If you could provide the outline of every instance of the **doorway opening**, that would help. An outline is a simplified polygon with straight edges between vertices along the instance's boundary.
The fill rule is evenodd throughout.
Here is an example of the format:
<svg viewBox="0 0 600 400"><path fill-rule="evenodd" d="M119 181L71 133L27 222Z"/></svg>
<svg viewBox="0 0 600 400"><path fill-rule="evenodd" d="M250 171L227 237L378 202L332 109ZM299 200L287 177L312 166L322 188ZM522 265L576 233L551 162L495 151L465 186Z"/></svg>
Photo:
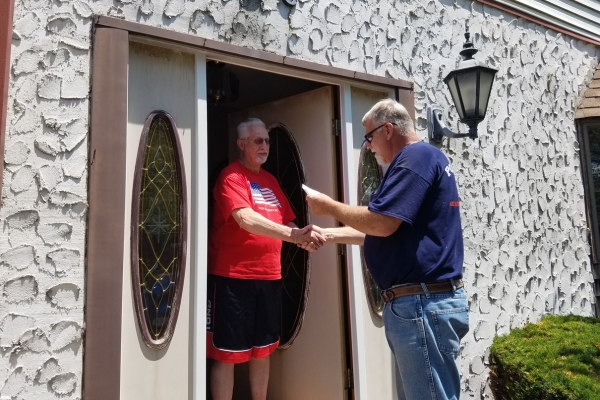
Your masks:
<svg viewBox="0 0 600 400"><path fill-rule="evenodd" d="M237 123L249 117L261 118L270 130L270 135L289 135L296 146L301 167L306 173L307 184L336 198L340 196L340 149L331 124L339 115L339 88L320 82L308 80L208 59L207 64L207 151L209 208L208 213L209 225L211 216L212 189L221 170L236 159L237 151L235 145ZM348 399L352 397L348 377L351 360L349 347L351 343L347 324L348 306L346 293L345 264L334 245L327 245L307 258L310 266L305 288L297 288L297 292L306 292L308 303L301 306L300 314L292 318L299 327L289 338L284 331L282 337L288 339L285 346L272 355L268 398L289 400L310 398L319 399L339 398ZM249 392L247 363L235 366L234 399L246 399ZM315 217L306 222L331 226L335 223L332 219ZM207 391L210 396L210 360L207 360ZM265 168L278 151L272 147Z"/></svg>
<svg viewBox="0 0 600 400"><path fill-rule="evenodd" d="M243 110L323 87L328 84L281 75L259 70L212 60L207 61L207 112L208 116L207 125L209 134L207 138L208 148L208 158L209 194L212 190L212 185L221 169L229 163L230 151L229 129L228 122L230 114Z"/></svg>

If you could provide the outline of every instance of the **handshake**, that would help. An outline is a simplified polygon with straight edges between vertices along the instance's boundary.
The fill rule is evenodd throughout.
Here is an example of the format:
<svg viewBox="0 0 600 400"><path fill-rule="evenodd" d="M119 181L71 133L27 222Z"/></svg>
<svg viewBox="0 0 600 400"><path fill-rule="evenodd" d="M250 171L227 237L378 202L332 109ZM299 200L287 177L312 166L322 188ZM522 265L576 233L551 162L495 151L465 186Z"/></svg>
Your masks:
<svg viewBox="0 0 600 400"><path fill-rule="evenodd" d="M295 229L294 242L301 248L307 251L312 252L323 246L327 241L334 242L336 229L331 229L323 228L310 224L301 229ZM306 194L306 200L313 214L318 215L324 215L329 214L328 209L331 204L336 202L329 197L303 184L302 187Z"/></svg>
<svg viewBox="0 0 600 400"><path fill-rule="evenodd" d="M294 243L299 247L307 251L312 252L318 249L323 246L326 242L326 236L325 229L319 227L315 225L310 224L302 228L294 228L292 231L292 238Z"/></svg>

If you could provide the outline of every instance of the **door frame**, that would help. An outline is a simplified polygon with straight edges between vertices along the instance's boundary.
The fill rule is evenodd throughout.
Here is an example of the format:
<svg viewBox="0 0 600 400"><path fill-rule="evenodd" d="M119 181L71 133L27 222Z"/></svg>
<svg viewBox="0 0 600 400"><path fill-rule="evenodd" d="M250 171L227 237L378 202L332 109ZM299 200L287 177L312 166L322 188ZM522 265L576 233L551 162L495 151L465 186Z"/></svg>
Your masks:
<svg viewBox="0 0 600 400"><path fill-rule="evenodd" d="M14 5L14 0L5 0L0 3L0 106L0 154L4 155L5 143L5 136L7 131L8 89L10 77L9 73L10 69L11 51ZM4 163L0 163L0 193L2 190Z"/></svg>
<svg viewBox="0 0 600 400"><path fill-rule="evenodd" d="M350 87L385 88L394 90L397 100L403 103L413 118L415 113L413 83L300 60L128 21L98 15L94 20L93 32L91 120L90 124L88 217L85 314L86 329L82 388L87 399L119 400L120 382L122 291L124 236L125 229L123 215L130 209L125 202L125 179L127 112L127 79L129 42L133 41L185 51L196 55L197 74L196 138L206 137L206 84L205 69L200 67L208 58L252 68L338 86L340 90L342 172L343 198L351 204L356 203L356 176L349 168L352 163L352 126L350 102ZM195 321L206 321L206 283L202 277L206 275L206 250L207 228L205 218L195 218L207 205L206 155L206 147L197 139L192 150L196 154L192 168L192 202L196 206L191 212L192 237L190 242L191 256L189 272L192 283L193 317ZM366 377L360 370L364 359L365 343L360 334L363 311L356 312L363 281L358 252L347 245L346 260L349 288L346 303L350 312L351 357L348 361L353 367L354 394L356 399L366 399ZM206 390L204 323L192 324L193 355L190 376L193 382L192 399L204 398Z"/></svg>

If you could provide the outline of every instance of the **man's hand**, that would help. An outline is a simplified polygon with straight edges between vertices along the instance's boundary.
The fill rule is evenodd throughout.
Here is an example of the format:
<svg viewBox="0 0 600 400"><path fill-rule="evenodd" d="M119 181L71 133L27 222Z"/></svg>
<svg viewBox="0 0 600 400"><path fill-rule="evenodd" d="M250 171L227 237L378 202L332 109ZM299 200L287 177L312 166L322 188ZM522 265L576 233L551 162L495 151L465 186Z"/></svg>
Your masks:
<svg viewBox="0 0 600 400"><path fill-rule="evenodd" d="M323 237L325 243L353 244L362 246L364 243L365 234L351 227L347 226L328 228L324 228L314 225L308 225L311 229L319 234ZM298 246L306 250L310 251L312 243L308 242L303 243L298 243Z"/></svg>
<svg viewBox="0 0 600 400"><path fill-rule="evenodd" d="M314 194L306 195L306 200L310 208L312 213L316 215L329 215L329 205L335 201L328 196L322 193L318 193Z"/></svg>
<svg viewBox="0 0 600 400"><path fill-rule="evenodd" d="M322 233L320 228L313 225L308 225L298 231L297 235L297 243L298 247L310 252L314 251L318 249L325 243L325 239Z"/></svg>

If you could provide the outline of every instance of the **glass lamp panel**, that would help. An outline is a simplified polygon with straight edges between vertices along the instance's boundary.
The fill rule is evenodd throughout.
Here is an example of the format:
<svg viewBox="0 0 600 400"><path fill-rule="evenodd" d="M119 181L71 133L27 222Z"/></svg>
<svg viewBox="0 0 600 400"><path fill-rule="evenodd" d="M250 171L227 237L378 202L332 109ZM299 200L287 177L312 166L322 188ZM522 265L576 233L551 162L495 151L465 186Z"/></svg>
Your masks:
<svg viewBox="0 0 600 400"><path fill-rule="evenodd" d="M463 73L457 74L457 84L459 88L464 108L464 118L470 119L476 116L477 108L476 99L477 91L476 93L477 85L477 70L470 70Z"/></svg>
<svg viewBox="0 0 600 400"><path fill-rule="evenodd" d="M478 108L478 116L484 118L486 113L487 107L494 78L496 71L494 70L481 70L480 73L480 89L479 87L480 92Z"/></svg>
<svg viewBox="0 0 600 400"><path fill-rule="evenodd" d="M449 90L458 113L461 120L464 119L464 111L461 103L459 90L456 85L455 74L451 74L446 82L448 86Z"/></svg>

